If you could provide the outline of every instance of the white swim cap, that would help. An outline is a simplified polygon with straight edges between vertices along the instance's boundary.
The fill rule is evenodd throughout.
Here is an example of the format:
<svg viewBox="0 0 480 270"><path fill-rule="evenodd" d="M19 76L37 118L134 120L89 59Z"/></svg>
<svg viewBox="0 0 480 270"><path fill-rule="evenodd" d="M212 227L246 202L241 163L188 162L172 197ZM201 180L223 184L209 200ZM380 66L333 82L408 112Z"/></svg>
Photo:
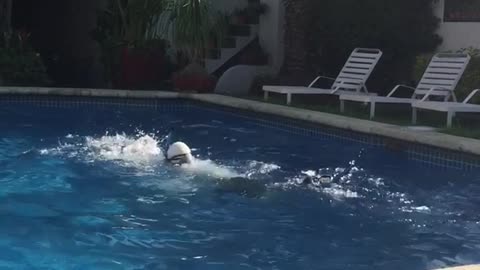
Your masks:
<svg viewBox="0 0 480 270"><path fill-rule="evenodd" d="M191 156L191 151L190 149L185 143L181 142L176 142L171 145L170 146L167 152L167 159L174 162L183 163L187 163L191 162L192 157Z"/></svg>

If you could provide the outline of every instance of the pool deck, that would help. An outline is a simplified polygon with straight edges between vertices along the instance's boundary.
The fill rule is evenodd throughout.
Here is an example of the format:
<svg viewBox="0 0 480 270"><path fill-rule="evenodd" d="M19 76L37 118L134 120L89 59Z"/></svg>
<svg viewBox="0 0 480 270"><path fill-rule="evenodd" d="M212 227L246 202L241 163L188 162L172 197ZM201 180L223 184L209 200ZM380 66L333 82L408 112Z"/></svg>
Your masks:
<svg viewBox="0 0 480 270"><path fill-rule="evenodd" d="M450 135L432 131L419 131L400 126L359 119L309 110L278 105L238 98L213 94L196 94L158 91L120 90L102 89L53 88L21 87L0 87L0 95L46 95L69 96L107 97L118 98L148 98L169 99L182 98L262 113L270 114L319 124L363 133L377 135L402 141L427 145L474 155L480 156L480 140Z"/></svg>
<svg viewBox="0 0 480 270"><path fill-rule="evenodd" d="M467 266L462 266L449 268L437 269L440 270L480 270L480 265L469 265Z"/></svg>

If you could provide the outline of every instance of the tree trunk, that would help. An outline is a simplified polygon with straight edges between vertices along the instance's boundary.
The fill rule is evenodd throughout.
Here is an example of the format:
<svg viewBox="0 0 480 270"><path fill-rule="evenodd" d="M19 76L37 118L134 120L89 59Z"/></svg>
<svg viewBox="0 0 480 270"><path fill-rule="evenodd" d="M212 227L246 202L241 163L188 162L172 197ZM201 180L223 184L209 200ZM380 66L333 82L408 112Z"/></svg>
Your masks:
<svg viewBox="0 0 480 270"><path fill-rule="evenodd" d="M299 74L306 71L307 63L307 53L306 42L308 22L308 4L309 0L283 0L285 7L285 55L282 69L282 73L287 74Z"/></svg>

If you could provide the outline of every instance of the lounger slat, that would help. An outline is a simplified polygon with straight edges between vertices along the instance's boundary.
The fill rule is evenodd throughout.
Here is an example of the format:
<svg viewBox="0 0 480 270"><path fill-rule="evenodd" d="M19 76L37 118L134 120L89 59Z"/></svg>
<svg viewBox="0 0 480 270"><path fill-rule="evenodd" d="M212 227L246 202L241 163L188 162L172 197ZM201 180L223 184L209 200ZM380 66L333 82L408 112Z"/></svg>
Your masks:
<svg viewBox="0 0 480 270"><path fill-rule="evenodd" d="M360 69L348 67L347 67L342 71L345 73L363 74L366 74L370 71L367 69Z"/></svg>
<svg viewBox="0 0 480 270"><path fill-rule="evenodd" d="M349 73L345 73L343 72L338 76L337 80L350 79L360 81L360 82L363 81L366 76L365 74L363 75Z"/></svg>
<svg viewBox="0 0 480 270"><path fill-rule="evenodd" d="M378 54L374 54L362 53L353 53L351 56L355 58L361 58L372 59L376 59Z"/></svg>
<svg viewBox="0 0 480 270"><path fill-rule="evenodd" d="M452 74L434 73L427 73L423 76L426 78L431 79L450 80L454 80L459 76L456 74Z"/></svg>
<svg viewBox="0 0 480 270"><path fill-rule="evenodd" d="M432 79L426 78L424 77L420 82L419 84L423 84L442 85L453 85L455 84L455 80L450 79L448 80Z"/></svg>
<svg viewBox="0 0 480 270"><path fill-rule="evenodd" d="M375 59L371 59L361 58L352 57L348 62L349 63L362 63L370 65L376 62L376 60Z"/></svg>
<svg viewBox="0 0 480 270"><path fill-rule="evenodd" d="M439 68L428 68L426 71L426 73L435 73L442 74L440 73L449 74L455 74L462 73L462 71L461 69L457 69Z"/></svg>
<svg viewBox="0 0 480 270"><path fill-rule="evenodd" d="M456 63L444 62L435 62L431 64L430 67L435 68L439 67L440 68L458 69L462 69L464 67L464 63L460 63L454 62Z"/></svg>
<svg viewBox="0 0 480 270"><path fill-rule="evenodd" d="M372 66L368 64L361 64L348 62L345 66L345 67L350 68L355 68L368 69Z"/></svg>

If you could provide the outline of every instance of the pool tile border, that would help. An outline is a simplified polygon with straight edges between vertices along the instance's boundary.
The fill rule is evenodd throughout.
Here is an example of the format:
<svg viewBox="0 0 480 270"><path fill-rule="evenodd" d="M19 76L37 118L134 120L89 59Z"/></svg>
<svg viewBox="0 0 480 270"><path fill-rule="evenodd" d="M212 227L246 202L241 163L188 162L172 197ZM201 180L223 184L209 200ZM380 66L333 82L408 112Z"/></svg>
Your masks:
<svg viewBox="0 0 480 270"><path fill-rule="evenodd" d="M0 100L14 102L23 102L43 100L44 106L69 108L80 106L87 103L92 104L92 99L79 99L72 101L71 97L89 97L97 99L93 103L102 106L134 106L173 110L183 110L197 107L209 104L214 106L207 106L209 110L217 110L246 118L258 125L300 134L345 140L380 147L385 147L394 151L406 152L409 158L429 166L465 170L480 169L480 140L471 139L433 132L417 131L398 126L296 108L213 94L185 94L172 92L117 90L87 89L0 87ZM178 99L191 101L184 104L167 104L164 99ZM56 100L50 100L52 96L56 96Z"/></svg>
<svg viewBox="0 0 480 270"><path fill-rule="evenodd" d="M394 152L401 152L406 153L409 159L425 165L431 167L469 171L476 169L480 169L480 157L475 155L451 150L447 150L436 147L389 138L384 136L361 133L356 131L340 129L320 124L316 124L306 121L287 118L274 115L264 114L259 115L251 112L251 111L216 105L211 107L207 106L203 103L193 103L193 107L216 112L227 113L234 117L238 117L246 119L259 126L276 129L295 134L318 137L328 139L334 139L358 143L368 146L377 147L382 147Z"/></svg>

